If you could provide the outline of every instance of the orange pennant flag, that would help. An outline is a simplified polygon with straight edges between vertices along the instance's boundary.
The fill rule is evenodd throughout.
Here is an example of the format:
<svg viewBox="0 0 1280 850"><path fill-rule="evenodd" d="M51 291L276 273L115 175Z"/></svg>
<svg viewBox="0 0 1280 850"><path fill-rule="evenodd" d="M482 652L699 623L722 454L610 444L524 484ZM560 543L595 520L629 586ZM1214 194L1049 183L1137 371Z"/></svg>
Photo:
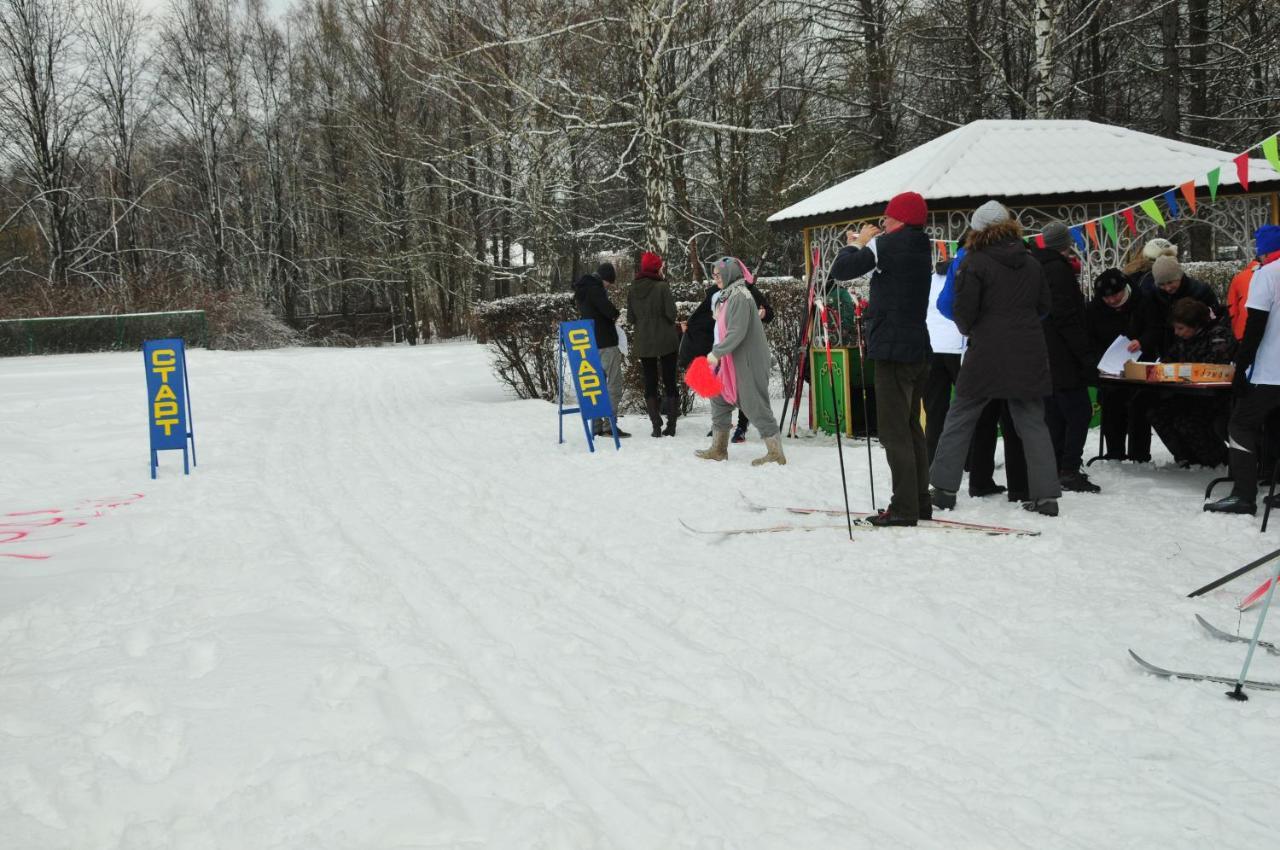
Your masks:
<svg viewBox="0 0 1280 850"><path fill-rule="evenodd" d="M1197 210L1196 193L1196 189L1195 180L1185 182L1180 186L1181 192L1192 214L1195 214Z"/></svg>
<svg viewBox="0 0 1280 850"><path fill-rule="evenodd" d="M1089 221L1085 223L1086 231L1089 237L1096 247L1101 248L1100 242L1098 234L1096 221Z"/></svg>
<svg viewBox="0 0 1280 850"><path fill-rule="evenodd" d="M939 259L941 262L945 262L949 259L948 254L948 247L946 241L940 241L937 243L939 251Z"/></svg>

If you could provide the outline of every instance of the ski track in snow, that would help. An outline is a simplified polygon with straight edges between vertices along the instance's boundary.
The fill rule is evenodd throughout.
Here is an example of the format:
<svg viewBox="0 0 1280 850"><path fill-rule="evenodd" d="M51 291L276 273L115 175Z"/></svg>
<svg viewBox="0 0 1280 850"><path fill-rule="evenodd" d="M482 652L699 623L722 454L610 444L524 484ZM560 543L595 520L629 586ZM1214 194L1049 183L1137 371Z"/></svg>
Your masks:
<svg viewBox="0 0 1280 850"><path fill-rule="evenodd" d="M1177 848L1272 840L1280 699L1266 693L1232 704L1219 687L1151 678L1126 659L1128 646L1165 667L1235 674L1245 649L1206 637L1193 614L1247 635L1257 614L1232 609L1261 573L1192 601L1184 593L1268 549L1253 520L1203 515L1199 495L1210 472L1112 466L1091 471L1104 494L1064 496L1060 519L1034 517L1003 501L961 499L954 518L1042 528L1039 539L856 528L852 544L842 529L721 539L683 532L680 517L707 529L830 520L747 510L738 493L772 504L840 505L835 445L825 437L786 441L787 467L750 468L762 448L755 433L721 465L695 460L709 417L683 418L677 439L651 440L637 415L623 421L637 436L589 455L573 418L559 447L552 406L510 399L490 376L483 347L456 343L411 348L189 353L199 466L184 480L179 455L162 452L159 481L147 479L144 380L136 354L0 359L0 515L139 491L147 497L75 529L0 545L0 551L50 553L48 561L0 559L0 848L653 848ZM845 444L853 508L868 510L865 447ZM1280 659L1258 655L1250 677L1280 681ZM887 496L889 475L878 446L874 458L878 496Z"/></svg>

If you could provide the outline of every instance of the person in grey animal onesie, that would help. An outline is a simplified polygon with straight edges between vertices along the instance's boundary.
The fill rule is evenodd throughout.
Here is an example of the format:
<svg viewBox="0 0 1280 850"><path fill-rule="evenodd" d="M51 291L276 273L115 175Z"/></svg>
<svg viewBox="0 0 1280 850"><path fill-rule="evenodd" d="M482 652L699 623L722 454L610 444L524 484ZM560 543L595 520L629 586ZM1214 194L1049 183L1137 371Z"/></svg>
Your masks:
<svg viewBox="0 0 1280 850"><path fill-rule="evenodd" d="M727 448L735 405L741 408L761 435L767 449L766 455L752 461L753 465L771 463L786 464L786 459L781 446L778 424L770 406L768 391L771 362L771 354L757 307L746 285L745 268L737 258L725 257L713 264L713 278L722 291L715 303L715 343L707 357L709 365L717 369L726 391L711 400L713 432L711 447L695 452L701 458L720 461L728 458Z"/></svg>

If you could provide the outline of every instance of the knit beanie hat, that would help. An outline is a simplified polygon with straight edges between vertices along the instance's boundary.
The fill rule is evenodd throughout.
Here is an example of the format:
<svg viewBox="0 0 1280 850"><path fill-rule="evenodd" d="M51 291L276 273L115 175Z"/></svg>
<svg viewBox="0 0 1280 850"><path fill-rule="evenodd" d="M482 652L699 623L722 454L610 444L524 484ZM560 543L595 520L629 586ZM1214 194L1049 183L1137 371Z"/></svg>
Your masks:
<svg viewBox="0 0 1280 850"><path fill-rule="evenodd" d="M603 262L598 266L596 274L602 281L611 282L616 282L616 271L612 263L608 262Z"/></svg>
<svg viewBox="0 0 1280 850"><path fill-rule="evenodd" d="M1157 237L1147 241L1143 248L1143 256L1153 261L1162 256L1166 256L1176 258L1178 253L1177 247L1167 239Z"/></svg>
<svg viewBox="0 0 1280 850"><path fill-rule="evenodd" d="M1094 286L1095 295L1099 297L1111 296L1121 292L1128 286L1129 281L1121 270L1114 268L1108 268L1101 273L1095 281Z"/></svg>
<svg viewBox="0 0 1280 850"><path fill-rule="evenodd" d="M743 280L743 265L735 258L726 256L716 261L713 268L719 272L724 287L726 288L739 280Z"/></svg>
<svg viewBox="0 0 1280 850"><path fill-rule="evenodd" d="M650 277L655 277L659 276L663 265L663 260L658 254L651 252L644 252L641 256L639 266L640 274Z"/></svg>
<svg viewBox="0 0 1280 850"><path fill-rule="evenodd" d="M1042 232L1044 248L1061 251L1069 247L1071 243L1071 239L1068 228L1062 222L1052 221L1044 227Z"/></svg>
<svg viewBox="0 0 1280 850"><path fill-rule="evenodd" d="M1263 256L1280 250L1280 225L1264 225L1255 232L1256 252L1258 256Z"/></svg>
<svg viewBox="0 0 1280 850"><path fill-rule="evenodd" d="M985 230L992 226L1009 220L1011 216L1007 208L995 200L990 200L976 209L971 218L970 225L975 232Z"/></svg>
<svg viewBox="0 0 1280 850"><path fill-rule="evenodd" d="M922 196L915 192L903 192L893 197L889 202L885 210L885 216L893 218L910 226L923 226L926 221L928 212L926 203Z"/></svg>
<svg viewBox="0 0 1280 850"><path fill-rule="evenodd" d="M1153 265L1151 271L1154 283L1160 285L1180 278L1183 274L1181 266L1174 257L1165 255L1158 258Z"/></svg>

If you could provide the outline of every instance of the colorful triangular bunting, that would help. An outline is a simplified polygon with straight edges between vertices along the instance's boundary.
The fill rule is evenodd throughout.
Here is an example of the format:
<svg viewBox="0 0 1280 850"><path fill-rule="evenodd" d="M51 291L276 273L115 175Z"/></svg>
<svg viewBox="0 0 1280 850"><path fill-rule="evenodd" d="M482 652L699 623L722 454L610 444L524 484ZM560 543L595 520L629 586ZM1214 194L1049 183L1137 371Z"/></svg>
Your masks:
<svg viewBox="0 0 1280 850"><path fill-rule="evenodd" d="M1167 191L1162 195L1169 211L1169 220L1174 220L1179 217L1180 211L1173 188Z"/></svg>
<svg viewBox="0 0 1280 850"><path fill-rule="evenodd" d="M1158 226L1162 227L1165 225L1165 221L1154 199L1148 199L1141 202L1139 205L1146 215L1152 219Z"/></svg>
<svg viewBox="0 0 1280 850"><path fill-rule="evenodd" d="M1221 172L1221 168L1215 168L1208 173L1207 178L1211 197L1211 201L1216 201L1216 197L1220 182Z"/></svg>
<svg viewBox="0 0 1280 850"><path fill-rule="evenodd" d="M1248 192L1249 186L1249 158L1248 151L1233 158L1236 165L1238 179L1243 189Z"/></svg>
<svg viewBox="0 0 1280 850"><path fill-rule="evenodd" d="M1136 225L1134 208L1130 207L1122 210L1122 215L1125 220L1127 228L1131 236L1136 236L1138 232Z"/></svg>
<svg viewBox="0 0 1280 850"><path fill-rule="evenodd" d="M1108 215L1101 218L1101 222L1104 229L1114 244L1118 247L1119 243L1119 237L1117 225L1114 215Z"/></svg>
<svg viewBox="0 0 1280 850"><path fill-rule="evenodd" d="M1092 243L1101 250L1101 246L1098 234L1096 221L1091 220L1085 223L1085 228Z"/></svg>
<svg viewBox="0 0 1280 850"><path fill-rule="evenodd" d="M1280 135L1274 135L1262 143L1262 149L1266 158L1275 170L1280 174Z"/></svg>
<svg viewBox="0 0 1280 850"><path fill-rule="evenodd" d="M1070 228L1070 234L1078 247L1083 252L1087 252L1088 246L1080 226L1074 226Z"/></svg>
<svg viewBox="0 0 1280 850"><path fill-rule="evenodd" d="M1180 186L1181 193L1193 216L1197 211L1196 187L1195 181L1188 181Z"/></svg>

